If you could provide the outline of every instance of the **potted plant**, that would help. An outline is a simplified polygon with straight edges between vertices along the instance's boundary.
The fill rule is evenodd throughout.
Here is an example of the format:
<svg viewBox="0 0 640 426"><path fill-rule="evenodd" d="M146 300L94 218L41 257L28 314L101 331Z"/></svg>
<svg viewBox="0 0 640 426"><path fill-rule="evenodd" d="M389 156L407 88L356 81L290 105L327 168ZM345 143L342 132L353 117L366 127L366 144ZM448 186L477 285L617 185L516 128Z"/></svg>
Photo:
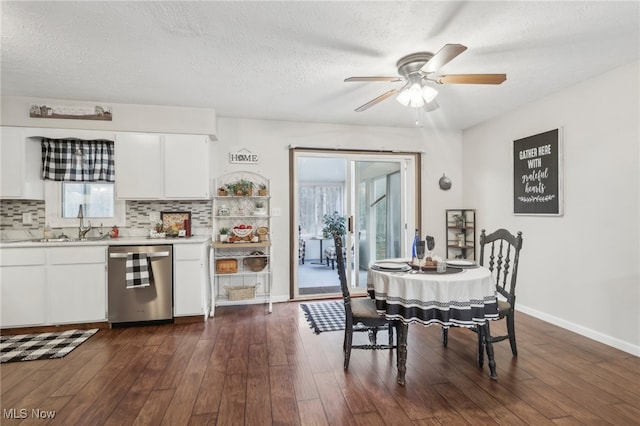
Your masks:
<svg viewBox="0 0 640 426"><path fill-rule="evenodd" d="M229 230L229 228L225 227L221 227L219 230L220 238L220 242L227 242Z"/></svg>
<svg viewBox="0 0 640 426"><path fill-rule="evenodd" d="M240 179L236 184L236 194L239 195L249 196L253 195L253 190L254 186L253 182L244 179Z"/></svg>
<svg viewBox="0 0 640 426"><path fill-rule="evenodd" d="M265 204L263 201L259 200L254 203L255 208L253 212L254 216L255 215L263 216L266 215L266 211Z"/></svg>
<svg viewBox="0 0 640 426"><path fill-rule="evenodd" d="M225 184L224 186L228 192L229 195L236 195L237 188L237 184L235 183L227 183L229 184Z"/></svg>
<svg viewBox="0 0 640 426"><path fill-rule="evenodd" d="M324 238L330 238L335 235L344 236L346 232L346 225L345 227L346 218L336 211L330 215L326 214L323 216L323 220L324 226L322 230Z"/></svg>
<svg viewBox="0 0 640 426"><path fill-rule="evenodd" d="M265 183L262 183L258 185L258 195L261 196L266 196L268 195L267 186Z"/></svg>

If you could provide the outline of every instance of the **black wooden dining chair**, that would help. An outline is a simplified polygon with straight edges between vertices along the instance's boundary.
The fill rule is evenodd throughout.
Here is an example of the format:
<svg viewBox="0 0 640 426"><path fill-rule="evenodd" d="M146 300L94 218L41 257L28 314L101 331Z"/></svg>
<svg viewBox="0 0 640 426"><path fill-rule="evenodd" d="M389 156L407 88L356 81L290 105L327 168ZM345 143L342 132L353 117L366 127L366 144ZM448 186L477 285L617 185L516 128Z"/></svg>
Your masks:
<svg viewBox="0 0 640 426"><path fill-rule="evenodd" d="M353 349L367 349L371 350L388 349L393 349L396 347L393 343L393 328L388 320L383 316L377 313L374 300L368 297L364 298L351 298L347 282L345 268L345 261L343 247L342 236L338 235L334 235L336 254L336 263L343 297L345 314L345 331L343 344L344 358L344 369L348 369L351 351ZM353 345L353 332L367 332L369 337L369 344L365 345ZM377 344L377 333L381 330L388 330L388 344L384 345Z"/></svg>
<svg viewBox="0 0 640 426"><path fill-rule="evenodd" d="M486 341L493 343L509 339L512 354L517 357L517 351L515 329L515 309L516 296L515 292L520 251L523 243L522 232L518 231L516 237L505 229L499 229L488 235L483 228L480 237L480 253L479 264L488 268L491 272L495 283L498 300L499 319L506 319L507 335L491 336L489 325L492 321L487 321L488 336L483 336L481 327L474 328L478 335L478 364L482 365ZM443 328L442 332L443 344L447 347L448 329Z"/></svg>

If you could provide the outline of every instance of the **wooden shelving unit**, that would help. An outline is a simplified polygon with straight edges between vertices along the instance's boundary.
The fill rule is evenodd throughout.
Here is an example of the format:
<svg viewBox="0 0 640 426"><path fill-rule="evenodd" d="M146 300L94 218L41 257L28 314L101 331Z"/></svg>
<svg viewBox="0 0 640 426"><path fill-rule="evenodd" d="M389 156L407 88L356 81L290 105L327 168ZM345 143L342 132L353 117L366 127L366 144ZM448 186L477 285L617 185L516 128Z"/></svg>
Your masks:
<svg viewBox="0 0 640 426"><path fill-rule="evenodd" d="M447 249L446 255L447 259L461 259L476 260L476 231L475 226L477 217L475 209L447 209L445 219L446 227Z"/></svg>

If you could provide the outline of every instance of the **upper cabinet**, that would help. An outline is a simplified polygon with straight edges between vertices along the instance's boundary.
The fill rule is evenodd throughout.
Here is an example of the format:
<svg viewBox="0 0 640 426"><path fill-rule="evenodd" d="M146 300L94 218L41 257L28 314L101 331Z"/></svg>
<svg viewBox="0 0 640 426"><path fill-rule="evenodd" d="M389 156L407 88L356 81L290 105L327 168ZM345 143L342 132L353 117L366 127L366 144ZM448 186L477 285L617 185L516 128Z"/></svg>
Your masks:
<svg viewBox="0 0 640 426"><path fill-rule="evenodd" d="M115 143L116 197L120 199L210 199L210 158L208 137L204 135L166 135L127 133L117 133Z"/></svg>
<svg viewBox="0 0 640 426"><path fill-rule="evenodd" d="M41 167L41 151L40 144L33 140L28 139L25 135L22 128L16 127L8 127L2 126L1 131L0 156L0 198L7 199L44 200L44 188L43 181L40 175Z"/></svg>
<svg viewBox="0 0 640 426"><path fill-rule="evenodd" d="M163 198L163 158L161 136L152 134L117 133L115 143L115 157L116 197L122 199L156 199Z"/></svg>
<svg viewBox="0 0 640 426"><path fill-rule="evenodd" d="M167 135L163 136L165 162L164 185L164 193L166 199L208 199L211 195L210 162L209 141L207 136L201 135Z"/></svg>

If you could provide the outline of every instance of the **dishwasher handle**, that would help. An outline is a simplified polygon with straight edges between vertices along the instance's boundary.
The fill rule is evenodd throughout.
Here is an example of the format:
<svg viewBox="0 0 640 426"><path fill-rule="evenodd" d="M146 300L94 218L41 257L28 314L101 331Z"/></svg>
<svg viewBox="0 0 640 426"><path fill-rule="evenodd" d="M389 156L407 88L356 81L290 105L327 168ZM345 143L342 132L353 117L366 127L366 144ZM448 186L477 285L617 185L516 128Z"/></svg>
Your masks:
<svg viewBox="0 0 640 426"><path fill-rule="evenodd" d="M170 253L167 251L163 251L165 252L136 252L139 253L144 253L149 258L164 257L168 257ZM131 252L123 252L121 253L109 253L109 257L112 258L127 258L128 255L133 254L135 253Z"/></svg>

